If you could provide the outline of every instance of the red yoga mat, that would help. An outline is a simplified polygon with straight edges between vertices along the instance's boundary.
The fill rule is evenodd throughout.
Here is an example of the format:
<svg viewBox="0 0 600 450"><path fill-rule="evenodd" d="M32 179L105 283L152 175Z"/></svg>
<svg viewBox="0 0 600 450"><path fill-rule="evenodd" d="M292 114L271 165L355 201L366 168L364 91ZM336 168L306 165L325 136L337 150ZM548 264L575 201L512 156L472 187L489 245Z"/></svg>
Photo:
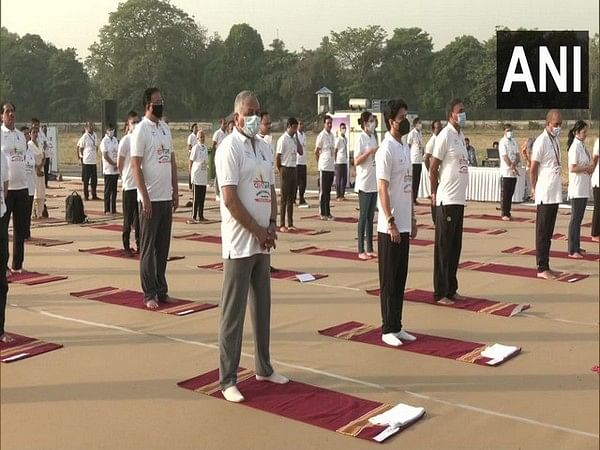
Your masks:
<svg viewBox="0 0 600 450"><path fill-rule="evenodd" d="M333 220L334 222L349 223L358 223L358 218L352 217L346 216L348 217L339 217L335 216ZM301 219L315 219L319 220L321 216L314 214L316 215L302 216Z"/></svg>
<svg viewBox="0 0 600 450"><path fill-rule="evenodd" d="M364 262L369 261L376 261L376 258L371 259L367 260L363 260L359 259L356 251L343 250L339 249L331 249L321 248L314 246L308 246L302 248L294 249L290 249L291 253L303 254L307 254L317 256L329 257L333 258Z"/></svg>
<svg viewBox="0 0 600 450"><path fill-rule="evenodd" d="M95 225L90 225L89 228L100 229L100 230L111 231L122 233L123 229L122 225L120 224L93 224Z"/></svg>
<svg viewBox="0 0 600 450"><path fill-rule="evenodd" d="M217 304L211 303L201 303L170 297L174 303L159 303L159 308L155 310L150 310L144 305L143 298L143 293L137 291L121 289L108 286L84 291L69 293L73 296L90 300L94 300L106 303L150 311L179 316L183 316L203 311L217 307Z"/></svg>
<svg viewBox="0 0 600 450"><path fill-rule="evenodd" d="M207 225L214 224L222 222L221 221L217 219L210 219L193 225ZM186 223L189 219L189 217L185 217L173 216L172 219L173 222L182 223Z"/></svg>
<svg viewBox="0 0 600 450"><path fill-rule="evenodd" d="M111 247L97 247L99 248L81 249L77 250L80 252L90 253L96 255L108 256L122 258L130 260L139 260L140 256L136 253L130 257L125 255L124 249L120 249ZM180 260L185 258L185 256L169 256L166 261L173 261Z"/></svg>
<svg viewBox="0 0 600 450"><path fill-rule="evenodd" d="M282 232L278 230L277 232L283 234L299 234L313 236L323 234L330 233L330 230L326 230L322 229L318 230L305 228L297 228L294 230L289 230L285 232Z"/></svg>
<svg viewBox="0 0 600 450"><path fill-rule="evenodd" d="M349 340L384 347L390 349L407 351L426 355L439 357L491 367L495 367L517 355L521 351L520 347L516 353L492 366L487 363L492 360L480 355L487 348L487 344L466 341L411 332L417 339L413 342L404 342L401 346L393 347L381 342L381 327L377 326L364 324L359 322L351 321L327 329L319 330L320 334L336 338Z"/></svg>
<svg viewBox="0 0 600 450"><path fill-rule="evenodd" d="M552 240L557 240L568 241L568 236L563 234L557 233L552 236ZM600 246L600 243L596 242L593 241L591 236L580 236L581 243L582 242L589 242L593 243L597 246Z"/></svg>
<svg viewBox="0 0 600 450"><path fill-rule="evenodd" d="M486 214L471 214L463 216L466 218L482 220L502 221L501 216ZM535 223L535 219L529 218L511 216L511 222Z"/></svg>
<svg viewBox="0 0 600 450"><path fill-rule="evenodd" d="M525 248L517 246L507 249L503 250L502 253L524 255L536 256L536 252L535 248ZM549 254L551 258L560 258L574 260L568 257L568 252L551 250ZM595 254L585 253L581 259L587 261L596 262L600 261L600 256Z"/></svg>
<svg viewBox="0 0 600 450"><path fill-rule="evenodd" d="M11 333L5 333L14 339L14 342L7 343L0 341L0 361L4 363L10 363L55 350L63 347L62 345L46 342L33 338Z"/></svg>
<svg viewBox="0 0 600 450"><path fill-rule="evenodd" d="M505 317L511 317L521 312L530 308L530 304L520 304L501 302L486 299L471 297L467 297L463 300L457 300L451 305L446 305L436 302L432 292L418 289L405 289L404 300L414 302L430 304L431 305L457 309L481 313L485 313ZM380 289L371 289L366 291L368 294L379 297L380 293Z"/></svg>
<svg viewBox="0 0 600 450"><path fill-rule="evenodd" d="M506 233L507 230L503 229L489 229L473 227L463 227L463 232L466 233L478 234L493 235L497 235L501 234ZM431 230L435 230L435 226L430 224L418 224L418 228L422 229Z"/></svg>
<svg viewBox="0 0 600 450"><path fill-rule="evenodd" d="M24 271L20 273L16 272L11 272L7 277L9 283L13 283L29 285L31 286L36 285L48 283L50 282L64 280L68 278L67 276L50 275L44 273Z"/></svg>
<svg viewBox="0 0 600 450"><path fill-rule="evenodd" d="M178 239L182 239L192 241L202 242L216 244L221 244L222 241L220 236L214 235L207 235L199 233L188 233L190 234L178 235L172 237Z"/></svg>
<svg viewBox="0 0 600 450"><path fill-rule="evenodd" d="M246 399L242 405L350 436L381 443L386 438L410 426L423 417L423 416L386 436L387 427L369 424L369 419L392 408L392 405L368 400L342 393L292 380L282 385L256 380L253 372L247 369L239 368L237 386ZM178 386L216 398L223 399L219 383L219 373L217 369L204 374L178 383Z"/></svg>
<svg viewBox="0 0 600 450"><path fill-rule="evenodd" d="M56 246L65 245L73 243L73 241L69 241L47 238L36 237L32 237L24 241L27 244L44 247L49 247Z"/></svg>
<svg viewBox="0 0 600 450"><path fill-rule="evenodd" d="M300 275L306 272L301 272L292 270L284 269L279 269L271 267L270 277L273 279L278 279L282 280L295 281L299 282L297 275ZM203 265L198 266L199 268L209 270L219 271L223 271L223 262L213 264ZM329 276L325 274L315 273L310 273L316 280L328 277Z"/></svg>
<svg viewBox="0 0 600 450"><path fill-rule="evenodd" d="M459 268L491 273L537 279L537 269L533 268L493 263L485 263L473 261L466 261L459 264ZM582 274L567 272L561 272L555 281L568 282L570 283L579 281L589 277L589 274Z"/></svg>

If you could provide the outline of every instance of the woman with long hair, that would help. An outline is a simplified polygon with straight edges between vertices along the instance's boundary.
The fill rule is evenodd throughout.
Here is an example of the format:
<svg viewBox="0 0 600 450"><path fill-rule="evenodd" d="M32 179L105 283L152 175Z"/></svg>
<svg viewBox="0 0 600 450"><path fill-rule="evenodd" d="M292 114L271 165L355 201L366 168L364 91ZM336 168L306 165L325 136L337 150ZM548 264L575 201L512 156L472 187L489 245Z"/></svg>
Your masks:
<svg viewBox="0 0 600 450"><path fill-rule="evenodd" d="M582 120L578 120L568 134L568 160L569 176L568 197L571 203L571 214L568 237L568 256L575 259L583 259L583 251L580 246L580 239L581 223L583 219L588 198L591 197L591 178L594 168L590 154L585 145L585 140L587 136L588 126L586 122Z"/></svg>

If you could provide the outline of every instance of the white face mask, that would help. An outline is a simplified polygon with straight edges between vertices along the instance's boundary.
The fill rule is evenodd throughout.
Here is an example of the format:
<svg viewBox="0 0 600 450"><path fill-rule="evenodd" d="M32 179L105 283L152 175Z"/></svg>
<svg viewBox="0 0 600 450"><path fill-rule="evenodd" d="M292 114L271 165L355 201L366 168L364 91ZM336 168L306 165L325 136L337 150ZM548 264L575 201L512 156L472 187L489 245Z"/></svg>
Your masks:
<svg viewBox="0 0 600 450"><path fill-rule="evenodd" d="M560 137L561 127L553 127L552 130L552 135L556 138Z"/></svg>
<svg viewBox="0 0 600 450"><path fill-rule="evenodd" d="M258 133L260 126L260 117L256 115L251 116L244 117L244 126L242 130L247 137L253 138Z"/></svg>
<svg viewBox="0 0 600 450"><path fill-rule="evenodd" d="M513 132L511 131L507 131L506 134L507 139L510 139L508 140L512 139L513 136Z"/></svg>

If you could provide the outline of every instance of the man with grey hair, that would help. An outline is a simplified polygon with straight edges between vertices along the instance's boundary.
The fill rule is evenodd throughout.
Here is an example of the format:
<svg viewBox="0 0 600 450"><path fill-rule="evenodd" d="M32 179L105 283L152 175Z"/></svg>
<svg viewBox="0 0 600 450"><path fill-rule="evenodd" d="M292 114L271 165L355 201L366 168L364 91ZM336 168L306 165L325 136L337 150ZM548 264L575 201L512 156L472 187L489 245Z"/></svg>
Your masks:
<svg viewBox="0 0 600 450"><path fill-rule="evenodd" d="M257 136L260 124L260 105L255 93L243 90L237 95L234 105L235 129L222 142L216 155L216 171L221 189L221 199L220 208L222 220L221 226L223 266L224 275L219 329L220 373L220 385L225 399L234 402L244 401L244 397L237 388L237 374L240 358L246 305L249 297L252 323L254 327L256 380L281 384L287 383L289 379L273 371L269 355L271 294L270 287L270 249L275 247L276 233L277 203L274 185L275 177L270 146Z"/></svg>

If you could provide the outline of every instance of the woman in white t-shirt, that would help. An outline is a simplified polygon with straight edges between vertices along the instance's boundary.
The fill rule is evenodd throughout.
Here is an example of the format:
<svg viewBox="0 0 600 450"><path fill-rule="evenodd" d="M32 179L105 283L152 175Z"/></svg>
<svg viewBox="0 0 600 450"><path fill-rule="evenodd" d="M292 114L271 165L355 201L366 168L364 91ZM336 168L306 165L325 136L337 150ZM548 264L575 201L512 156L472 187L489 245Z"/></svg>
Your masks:
<svg viewBox="0 0 600 450"><path fill-rule="evenodd" d="M593 148L592 164L594 169L592 177L592 186L594 202L593 218L592 223L591 234L593 242L600 242L600 161L599 163L600 156L599 143L600 139L596 138Z"/></svg>
<svg viewBox="0 0 600 450"><path fill-rule="evenodd" d="M375 155L379 146L375 137L376 119L371 112L364 111L359 120L359 124L363 130L360 135L354 151L354 162L356 169L355 191L357 191L359 196L359 205L360 213L358 225L358 257L364 260L376 257L373 247L373 221L377 200L377 182L375 164ZM367 251L365 253L365 234L366 236Z"/></svg>
<svg viewBox="0 0 600 450"><path fill-rule="evenodd" d="M206 193L206 188L208 180L208 150L205 144L205 134L203 130L199 130L196 136L197 140L191 150L189 158L189 169L190 177L193 187L193 201L192 218L186 222L190 224L195 224L201 221L205 221L204 212L204 205Z"/></svg>
<svg viewBox="0 0 600 450"><path fill-rule="evenodd" d="M586 121L578 120L568 134L568 158L569 176L568 197L571 203L571 216L569 225L568 246L568 256L572 258L579 259L583 258L583 251L580 246L580 237L581 225L588 199L591 195L591 175L594 170L590 154L585 145L585 140L587 136L588 127Z"/></svg>
<svg viewBox="0 0 600 450"><path fill-rule="evenodd" d="M44 151L41 147L38 138L37 128L33 128L31 132L31 139L28 143L28 147L34 158L34 168L33 172L34 186L34 197L33 218L40 219L43 217L43 211L45 199L45 172L44 174L45 156Z"/></svg>

